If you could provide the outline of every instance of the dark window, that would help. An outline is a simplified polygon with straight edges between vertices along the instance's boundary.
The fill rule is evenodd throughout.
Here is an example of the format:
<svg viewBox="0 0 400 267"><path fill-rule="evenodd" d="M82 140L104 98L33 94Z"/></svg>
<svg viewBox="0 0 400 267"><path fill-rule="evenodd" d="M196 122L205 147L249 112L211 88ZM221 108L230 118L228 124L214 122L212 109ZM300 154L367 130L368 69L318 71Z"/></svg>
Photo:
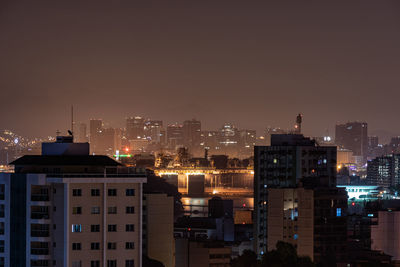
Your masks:
<svg viewBox="0 0 400 267"><path fill-rule="evenodd" d="M135 212L134 211L134 207L132 206L128 206L130 207L126 207L126 213L129 214L134 214Z"/></svg>
<svg viewBox="0 0 400 267"><path fill-rule="evenodd" d="M73 196L82 196L82 190L80 189L73 189Z"/></svg>
<svg viewBox="0 0 400 267"><path fill-rule="evenodd" d="M134 232L134 224L126 224L126 232Z"/></svg>
<svg viewBox="0 0 400 267"><path fill-rule="evenodd" d="M117 230L117 225L108 225L108 232L116 232Z"/></svg>
<svg viewBox="0 0 400 267"><path fill-rule="evenodd" d="M117 189L108 189L108 196L117 196Z"/></svg>
<svg viewBox="0 0 400 267"><path fill-rule="evenodd" d="M94 261L91 261L91 267L100 267L100 261L98 260Z"/></svg>
<svg viewBox="0 0 400 267"><path fill-rule="evenodd" d="M134 260L132 259L130 260L126 260L125 263L125 267L134 267Z"/></svg>
<svg viewBox="0 0 400 267"><path fill-rule="evenodd" d="M47 260L31 260L30 262L30 266L33 267L40 267L49 266L49 261ZM4 258L2 258L3 260L0 261L0 266L4 267L4 262Z"/></svg>
<svg viewBox="0 0 400 267"><path fill-rule="evenodd" d="M0 240L0 253L4 253L5 240L4 242L4 240Z"/></svg>
<svg viewBox="0 0 400 267"><path fill-rule="evenodd" d="M100 189L91 189L91 196L100 196Z"/></svg>
<svg viewBox="0 0 400 267"><path fill-rule="evenodd" d="M135 189L126 189L126 196L135 196Z"/></svg>
<svg viewBox="0 0 400 267"><path fill-rule="evenodd" d="M100 248L100 243L96 242L97 243L91 243L91 250L99 250Z"/></svg>
<svg viewBox="0 0 400 267"><path fill-rule="evenodd" d="M72 243L72 250L81 250L81 243Z"/></svg>
<svg viewBox="0 0 400 267"><path fill-rule="evenodd" d="M134 249L134 242L126 242L125 244L125 248L128 249Z"/></svg>
<svg viewBox="0 0 400 267"><path fill-rule="evenodd" d="M108 242L108 246L107 246L109 250L115 250L116 248L116 242Z"/></svg>
<svg viewBox="0 0 400 267"><path fill-rule="evenodd" d="M115 260L107 260L107 267L117 267L117 261Z"/></svg>
<svg viewBox="0 0 400 267"><path fill-rule="evenodd" d="M82 214L82 207L73 207L72 213L75 214Z"/></svg>
<svg viewBox="0 0 400 267"><path fill-rule="evenodd" d="M4 200L5 198L5 184L0 184L0 200Z"/></svg>
<svg viewBox="0 0 400 267"><path fill-rule="evenodd" d="M100 225L91 225L91 232L100 232Z"/></svg>
<svg viewBox="0 0 400 267"><path fill-rule="evenodd" d="M92 207L91 210L91 214L100 214L100 207Z"/></svg>
<svg viewBox="0 0 400 267"><path fill-rule="evenodd" d="M117 214L117 207L108 207L108 214Z"/></svg>

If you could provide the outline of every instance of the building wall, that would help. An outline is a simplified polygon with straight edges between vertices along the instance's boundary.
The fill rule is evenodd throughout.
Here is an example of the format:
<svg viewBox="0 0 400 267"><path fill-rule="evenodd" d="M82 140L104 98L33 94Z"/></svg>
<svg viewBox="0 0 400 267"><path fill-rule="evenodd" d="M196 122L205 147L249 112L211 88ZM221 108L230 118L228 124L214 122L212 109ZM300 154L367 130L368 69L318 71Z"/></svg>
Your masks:
<svg viewBox="0 0 400 267"><path fill-rule="evenodd" d="M139 184L127 183L97 183L93 184L81 183L77 184L71 183L69 186L69 193L68 208L70 216L68 229L69 233L69 267L74 262L81 262L82 266L90 266L91 260L99 260L106 266L108 260L117 260L117 265L125 266L125 260L133 259L136 265L139 263L140 255L140 244L139 240L140 224L139 212L141 208L139 204L139 197L138 195L140 191ZM82 225L82 232L76 232L72 233L72 225L77 224ZM91 242L100 242L100 250L91 250ZM100 225L100 232L91 233L91 224L96 225ZM134 224L135 232L126 232L126 224ZM125 248L125 242L134 242L134 249L132 250ZM100 189L100 196L91 196L91 189ZM108 196L108 189L117 189L117 196ZM135 189L135 196L126 196L126 189ZM132 206L136 209L134 214L126 214L126 208ZM72 243L81 243L81 250L72 250ZM82 196L73 196L73 189L81 189ZM74 207L81 207L83 214L73 214ZM100 214L91 214L92 207L100 207ZM109 225L116 225L116 232L112 232L108 231ZM115 206L117 210L116 214L110 214L108 209ZM108 249L108 242L116 244L116 249Z"/></svg>
<svg viewBox="0 0 400 267"><path fill-rule="evenodd" d="M294 189L295 188L285 189L268 189L268 250L270 251L276 249L276 245L278 241L282 241L293 244L297 249L298 254L302 256L308 256L313 260L313 240L314 236L313 231L313 221L314 217L313 212L313 191L302 188Z"/></svg>
<svg viewBox="0 0 400 267"><path fill-rule="evenodd" d="M174 200L172 196L169 197L165 194L145 194L145 202L144 204L146 208L144 214L145 227L144 232L146 236L142 239L146 239L145 244L145 252L149 258L157 260L163 263L165 267L175 267L175 251L174 228Z"/></svg>
<svg viewBox="0 0 400 267"><path fill-rule="evenodd" d="M400 227L399 229L400 221L400 211L394 211L391 212L387 211L379 211L378 216L378 225L371 225L371 249L381 251L389 255L393 256L392 260L396 261L400 261Z"/></svg>

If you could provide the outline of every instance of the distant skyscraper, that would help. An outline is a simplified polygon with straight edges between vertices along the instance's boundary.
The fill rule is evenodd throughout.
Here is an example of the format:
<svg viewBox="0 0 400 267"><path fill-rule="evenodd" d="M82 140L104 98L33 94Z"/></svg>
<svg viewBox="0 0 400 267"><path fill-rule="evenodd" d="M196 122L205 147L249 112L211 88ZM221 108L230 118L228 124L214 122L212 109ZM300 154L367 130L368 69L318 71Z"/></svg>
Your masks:
<svg viewBox="0 0 400 267"><path fill-rule="evenodd" d="M146 138L152 143L161 143L161 133L163 125L163 121L159 120L147 120L144 127Z"/></svg>
<svg viewBox="0 0 400 267"><path fill-rule="evenodd" d="M256 139L257 139L255 130L248 130L244 129L246 130L239 130L238 133L239 139L239 143L240 155L243 157L248 157L252 156L254 151L254 147L256 143Z"/></svg>
<svg viewBox="0 0 400 267"><path fill-rule="evenodd" d="M345 124L340 124L336 125L335 138L336 145L337 145L341 148L348 149L353 151L353 155L359 158L361 163L365 163L367 159L368 153L368 141L369 143L368 134L368 126L366 122L349 122Z"/></svg>
<svg viewBox="0 0 400 267"><path fill-rule="evenodd" d="M145 137L144 134L145 122L143 118L141 117L135 116L137 117L131 117L126 119L126 126L127 136L128 140L139 139L141 139Z"/></svg>
<svg viewBox="0 0 400 267"><path fill-rule="evenodd" d="M202 131L201 134L201 142L200 144L203 149L206 149L210 151L211 152L215 152L218 148L219 150L218 136L219 132L217 131Z"/></svg>
<svg viewBox="0 0 400 267"><path fill-rule="evenodd" d="M97 148L99 147L100 143L100 134L103 126L102 124L102 120L100 119L91 119L90 122L90 136L89 136L91 152L93 153L97 153Z"/></svg>
<svg viewBox="0 0 400 267"><path fill-rule="evenodd" d="M183 133L184 145L188 148L191 153L199 153L201 140L201 122L197 120L193 119L194 120L188 120L184 121L183 126Z"/></svg>
<svg viewBox="0 0 400 267"><path fill-rule="evenodd" d="M167 135L168 145L171 149L175 149L179 147L184 146L183 132L183 128L182 125L175 124L173 125L168 125L167 128Z"/></svg>
<svg viewBox="0 0 400 267"><path fill-rule="evenodd" d="M238 148L239 137L237 128L232 124L228 123L225 123L220 130L218 138L219 146L221 153L226 154L232 157L239 157Z"/></svg>
<svg viewBox="0 0 400 267"><path fill-rule="evenodd" d="M74 133L74 135L76 142L88 142L87 133L87 125L84 123L80 123L76 126L78 126L77 133Z"/></svg>

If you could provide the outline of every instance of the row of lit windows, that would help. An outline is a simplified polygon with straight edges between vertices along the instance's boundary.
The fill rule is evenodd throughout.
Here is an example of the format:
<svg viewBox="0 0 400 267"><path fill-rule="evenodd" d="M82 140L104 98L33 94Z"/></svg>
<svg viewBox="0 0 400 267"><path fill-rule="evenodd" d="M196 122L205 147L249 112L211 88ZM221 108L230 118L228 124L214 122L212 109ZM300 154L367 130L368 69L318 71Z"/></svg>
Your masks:
<svg viewBox="0 0 400 267"><path fill-rule="evenodd" d="M135 196L135 189L133 189L129 188L125 190L125 195L128 196ZM82 196L82 189L72 189L72 192L73 196ZM100 196L100 189L91 189L91 196ZM108 189L108 196L117 196L117 189Z"/></svg>
<svg viewBox="0 0 400 267"><path fill-rule="evenodd" d="M72 214L73 214L77 215L82 214L82 207L73 207L72 210ZM134 206L128 206L126 207L125 208L125 213L128 214L134 214L135 212ZM117 207L108 207L108 214L117 214ZM92 207L91 210L91 214L100 214L100 207Z"/></svg>
<svg viewBox="0 0 400 267"><path fill-rule="evenodd" d="M74 232L79 233L83 231L82 228L82 224L72 224L72 232ZM115 224L109 224L107 228L108 232L117 232L117 225ZM135 230L134 224L126 224L125 227L125 231L128 232L134 232ZM98 224L96 225L91 225L90 230L91 228L91 232L100 232L100 225Z"/></svg>
<svg viewBox="0 0 400 267"><path fill-rule="evenodd" d="M116 250L117 248L117 242L108 242L107 245L107 249L110 250ZM135 242L125 242L125 249L130 250L134 249L135 248L134 243ZM72 243L72 250L82 250L82 243ZM91 243L91 250L100 250L100 243L98 242L95 242Z"/></svg>

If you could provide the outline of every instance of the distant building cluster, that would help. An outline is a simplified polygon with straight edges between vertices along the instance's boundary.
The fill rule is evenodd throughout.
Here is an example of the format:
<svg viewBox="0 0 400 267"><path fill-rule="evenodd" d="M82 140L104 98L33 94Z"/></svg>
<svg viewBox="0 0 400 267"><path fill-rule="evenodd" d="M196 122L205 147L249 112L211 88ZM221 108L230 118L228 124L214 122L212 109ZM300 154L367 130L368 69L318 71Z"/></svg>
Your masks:
<svg viewBox="0 0 400 267"><path fill-rule="evenodd" d="M213 131L208 131L202 130L200 121L194 119L185 121L181 124L177 124L164 125L162 121L145 119L142 117L130 117L126 119L126 127L122 129L104 127L102 120L90 120L88 133L85 123L78 124L78 131L76 134L77 141L82 142L89 141L91 145L91 152L95 154L100 154L115 155L117 152L121 154L150 153L166 152L171 153L175 153L177 149L183 147L187 148L190 154L197 156L203 155L205 150L212 154L224 154L233 157L243 158L252 156L253 147L256 143L257 138L255 130L243 130L237 129L233 124L224 124L219 130Z"/></svg>

